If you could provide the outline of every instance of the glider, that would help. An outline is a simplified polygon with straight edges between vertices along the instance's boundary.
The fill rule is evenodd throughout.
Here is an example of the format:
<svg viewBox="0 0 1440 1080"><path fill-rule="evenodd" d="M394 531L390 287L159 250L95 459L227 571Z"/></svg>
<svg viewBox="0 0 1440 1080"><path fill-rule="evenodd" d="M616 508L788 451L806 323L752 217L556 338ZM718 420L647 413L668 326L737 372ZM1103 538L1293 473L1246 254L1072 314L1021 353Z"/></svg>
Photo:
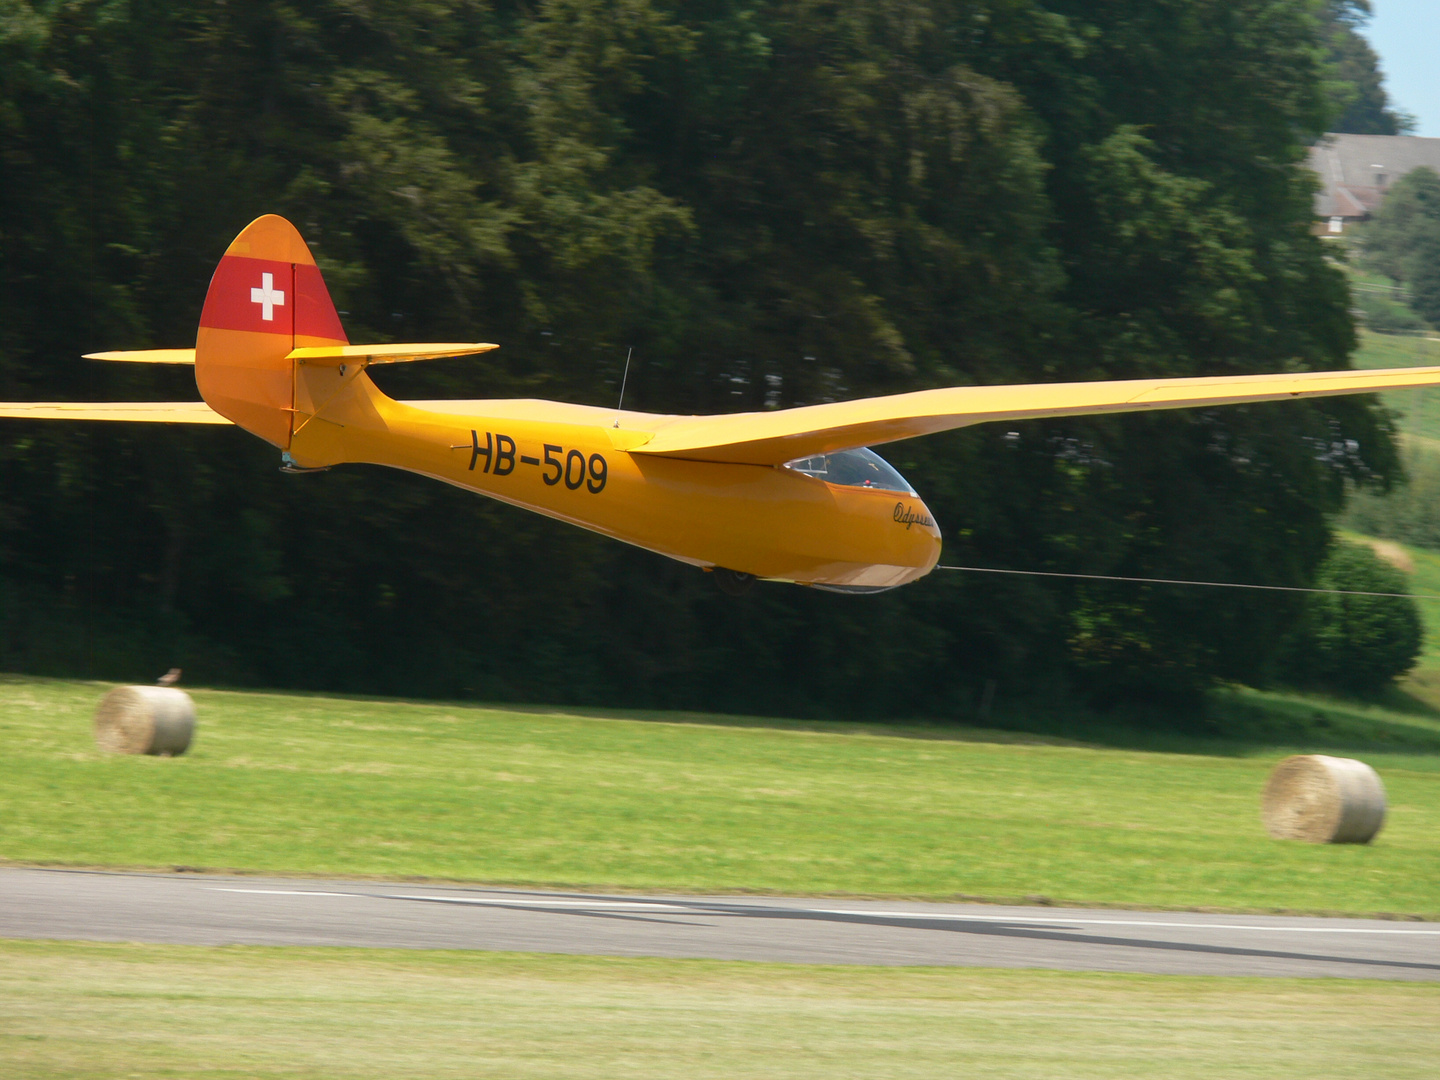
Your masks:
<svg viewBox="0 0 1440 1080"><path fill-rule="evenodd" d="M237 425L281 449L284 470L299 472L358 462L386 465L441 480L714 571L726 591L740 591L757 577L850 592L880 591L927 575L939 559L941 534L921 497L870 446L986 422L1322 397L1440 384L1440 367L1245 376L948 388L766 412L705 416L656 415L540 400L395 401L380 391L366 372L371 365L477 354L497 347L486 343L350 345L312 254L292 223L268 214L249 224L227 249L209 285L194 349L96 353L94 359L194 365L200 402L134 403L0 403L0 417Z"/></svg>

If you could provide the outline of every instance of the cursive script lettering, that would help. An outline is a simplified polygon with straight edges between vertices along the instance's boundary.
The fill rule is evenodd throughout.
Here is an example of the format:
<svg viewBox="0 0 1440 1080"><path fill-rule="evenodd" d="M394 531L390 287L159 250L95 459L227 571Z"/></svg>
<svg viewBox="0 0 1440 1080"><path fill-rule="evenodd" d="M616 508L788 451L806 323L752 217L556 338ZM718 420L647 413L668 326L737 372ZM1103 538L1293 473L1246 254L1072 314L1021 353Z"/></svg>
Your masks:
<svg viewBox="0 0 1440 1080"><path fill-rule="evenodd" d="M915 524L930 527L934 527L934 520L926 514L920 513L902 503L897 503L894 508L893 515L894 521L905 525L907 531Z"/></svg>

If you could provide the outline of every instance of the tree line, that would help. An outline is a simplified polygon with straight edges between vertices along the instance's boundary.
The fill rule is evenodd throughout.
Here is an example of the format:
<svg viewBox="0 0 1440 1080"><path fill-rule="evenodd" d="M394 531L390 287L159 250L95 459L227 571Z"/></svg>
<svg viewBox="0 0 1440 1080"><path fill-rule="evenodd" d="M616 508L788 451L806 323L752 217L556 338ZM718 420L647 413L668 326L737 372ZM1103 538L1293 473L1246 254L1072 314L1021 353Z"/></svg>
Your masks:
<svg viewBox="0 0 1440 1080"><path fill-rule="evenodd" d="M0 395L7 399L191 398L188 373L85 363L82 351L188 345L213 265L233 234L261 212L286 214L310 240L353 341L493 340L503 347L482 360L406 365L379 380L396 397L550 397L611 406L632 348L627 405L663 413L766 409L946 385L1341 368L1355 342L1344 281L1313 236L1305 146L1364 94L1344 89L1333 35L1361 5L1271 0L713 0L684 4L654 0L291 0L0 0ZM238 431L8 422L0 430L0 668L134 678L177 664L206 681L374 692L798 713L967 715L993 680L1002 694L1187 695L1219 682L1275 679L1302 604L1268 594L948 573L866 600L774 585L726 598L697 570L420 479L366 467L282 477L274 451ZM975 428L883 449L923 494L946 534L947 564L1300 586L1316 579L1347 484L1386 485L1398 472L1388 419L1365 401L1337 400Z"/></svg>

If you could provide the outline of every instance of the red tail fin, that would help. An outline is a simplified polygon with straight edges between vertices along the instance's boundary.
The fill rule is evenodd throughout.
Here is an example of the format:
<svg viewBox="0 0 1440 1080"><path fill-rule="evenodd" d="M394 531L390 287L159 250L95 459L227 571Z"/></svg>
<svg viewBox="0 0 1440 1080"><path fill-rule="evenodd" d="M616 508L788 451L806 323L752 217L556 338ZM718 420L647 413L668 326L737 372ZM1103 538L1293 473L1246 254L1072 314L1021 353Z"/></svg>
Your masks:
<svg viewBox="0 0 1440 1080"><path fill-rule="evenodd" d="M316 262L296 228L281 216L265 215L250 223L229 246L212 278L200 321L195 353L196 383L207 405L233 422L282 449L289 449L294 423L294 362L287 357L295 348L347 344L347 339Z"/></svg>

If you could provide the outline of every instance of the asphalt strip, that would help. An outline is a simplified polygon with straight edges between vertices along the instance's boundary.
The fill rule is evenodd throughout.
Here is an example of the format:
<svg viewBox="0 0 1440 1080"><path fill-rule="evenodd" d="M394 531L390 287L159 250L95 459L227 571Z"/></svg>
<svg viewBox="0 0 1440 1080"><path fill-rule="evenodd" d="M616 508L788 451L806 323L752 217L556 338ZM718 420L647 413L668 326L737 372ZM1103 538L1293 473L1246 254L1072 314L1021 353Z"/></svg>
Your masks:
<svg viewBox="0 0 1440 1080"><path fill-rule="evenodd" d="M1366 978L1440 982L1440 924L1363 919L1129 911L1117 912L1078 908L767 896L627 895L395 883L0 867L0 937L210 945L322 946L559 953L594 956L694 958L834 965L963 966L1170 974Z"/></svg>
<svg viewBox="0 0 1440 1080"><path fill-rule="evenodd" d="M1357 934L1380 934L1440 936L1440 929L1360 926L1288 926L1082 918L1063 916L988 915L864 909L808 908L786 907L785 912L809 912L819 915L848 916L875 918L979 922L1144 927L1178 929L1247 931L1273 933ZM273 890L224 887L209 887L210 891L254 894L393 899L467 905L565 910L661 911L683 914L693 913L695 908L665 903L568 899L544 900L409 894L328 892L307 890Z"/></svg>

